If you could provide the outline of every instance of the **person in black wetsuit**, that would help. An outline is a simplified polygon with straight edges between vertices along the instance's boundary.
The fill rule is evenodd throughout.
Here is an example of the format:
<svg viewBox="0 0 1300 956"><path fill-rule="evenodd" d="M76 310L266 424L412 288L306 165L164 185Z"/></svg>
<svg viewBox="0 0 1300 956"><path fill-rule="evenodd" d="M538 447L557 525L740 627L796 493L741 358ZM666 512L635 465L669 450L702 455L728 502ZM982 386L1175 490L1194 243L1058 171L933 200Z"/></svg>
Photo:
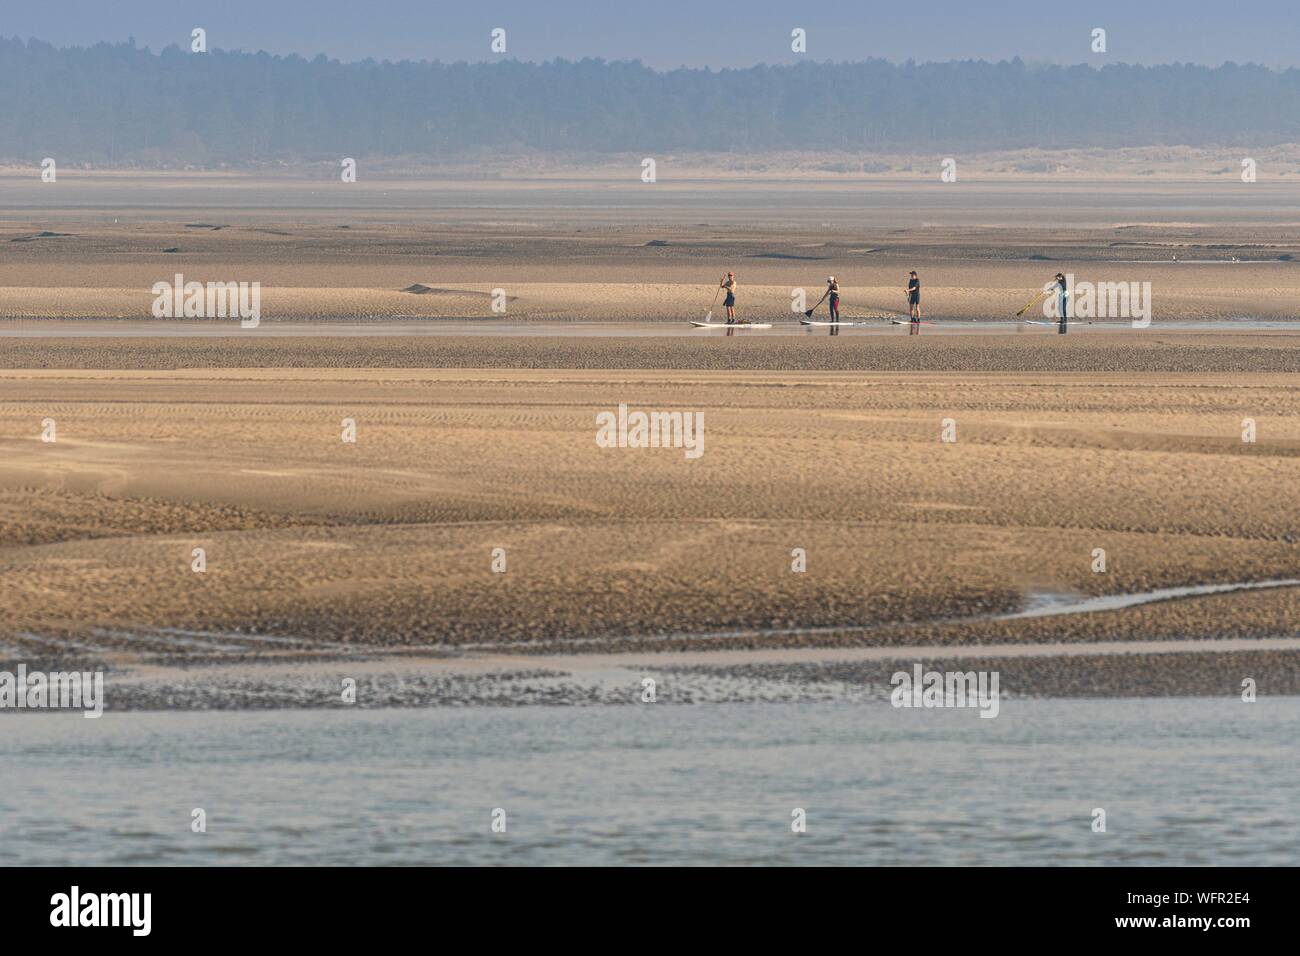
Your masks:
<svg viewBox="0 0 1300 956"><path fill-rule="evenodd" d="M914 269L909 274L909 278L906 290L911 328L909 334L919 334L920 314L920 285L917 273Z"/></svg>

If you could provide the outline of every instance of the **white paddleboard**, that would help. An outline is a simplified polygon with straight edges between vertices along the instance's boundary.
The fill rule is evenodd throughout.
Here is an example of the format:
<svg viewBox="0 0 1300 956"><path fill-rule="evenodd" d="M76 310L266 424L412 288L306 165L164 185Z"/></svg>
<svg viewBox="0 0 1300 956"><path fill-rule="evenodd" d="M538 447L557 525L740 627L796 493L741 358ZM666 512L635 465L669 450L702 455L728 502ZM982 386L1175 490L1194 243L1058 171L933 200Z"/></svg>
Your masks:
<svg viewBox="0 0 1300 956"><path fill-rule="evenodd" d="M763 323L735 323L731 324L719 323L714 323L699 321L691 321L691 325L698 328L723 329L769 329L773 326Z"/></svg>
<svg viewBox="0 0 1300 956"><path fill-rule="evenodd" d="M835 322L829 321L811 320L804 318L799 320L801 325L805 326L826 327L844 327L861 326L867 324L861 322L845 321Z"/></svg>
<svg viewBox="0 0 1300 956"><path fill-rule="evenodd" d="M912 324L912 320L905 318L890 318L891 324L898 325L907 325ZM924 325L932 325L932 323L927 321L920 321L915 324Z"/></svg>

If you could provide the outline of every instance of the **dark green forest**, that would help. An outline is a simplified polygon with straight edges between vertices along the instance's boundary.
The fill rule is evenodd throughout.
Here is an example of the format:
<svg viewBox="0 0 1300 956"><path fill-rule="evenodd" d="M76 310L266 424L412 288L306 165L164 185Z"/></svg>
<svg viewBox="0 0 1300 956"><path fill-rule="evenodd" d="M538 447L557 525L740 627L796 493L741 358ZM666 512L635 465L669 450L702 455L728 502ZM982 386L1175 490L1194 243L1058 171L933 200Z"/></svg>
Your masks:
<svg viewBox="0 0 1300 956"><path fill-rule="evenodd" d="M703 151L744 153L765 150L957 150L1171 145L1260 146L1300 141L1300 71L1231 64L1213 68L1193 65L1073 67L1031 65L1021 61L894 64L881 60L721 70L654 71L637 62L577 61L468 63L340 61L226 51L195 54L172 46L156 54L131 42L61 50L39 41L0 38L0 161L34 163L49 155L69 164L243 164L386 156L427 160L492 151L644 152Z"/></svg>

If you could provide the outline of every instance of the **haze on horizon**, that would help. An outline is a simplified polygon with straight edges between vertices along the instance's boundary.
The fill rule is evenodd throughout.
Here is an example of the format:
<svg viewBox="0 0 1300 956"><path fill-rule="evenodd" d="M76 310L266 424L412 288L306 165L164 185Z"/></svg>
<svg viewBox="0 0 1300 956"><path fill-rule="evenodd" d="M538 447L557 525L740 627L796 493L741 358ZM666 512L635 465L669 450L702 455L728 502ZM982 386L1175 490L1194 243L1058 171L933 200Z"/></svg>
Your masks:
<svg viewBox="0 0 1300 956"><path fill-rule="evenodd" d="M345 62L366 60L482 61L497 58L488 47L492 28L507 30L509 57L532 62L590 57L639 61L658 70L682 66L724 68L812 61L912 60L926 62L973 59L1078 64L1255 63L1279 69L1300 65L1295 38L1300 35L1300 5L1282 0L1257 0L1246 9L1207 0L1099 0L1070 7L1026 0L1004 0L991 9L956 0L933 0L924 7L874 0L711 0L705 3L671 0L603 6L564 0L545 3L509 0L470 5L433 0L285 0L270 4L257 0L133 0L62 0L58 3L10 4L0 24L2 36L38 39L60 47L133 40L157 52L172 44L187 45L194 26L206 29L210 48L313 57L319 54ZM790 50L790 31L797 26L807 31L807 53L801 56ZM1107 53L1098 55L1089 48L1092 29L1107 30Z"/></svg>

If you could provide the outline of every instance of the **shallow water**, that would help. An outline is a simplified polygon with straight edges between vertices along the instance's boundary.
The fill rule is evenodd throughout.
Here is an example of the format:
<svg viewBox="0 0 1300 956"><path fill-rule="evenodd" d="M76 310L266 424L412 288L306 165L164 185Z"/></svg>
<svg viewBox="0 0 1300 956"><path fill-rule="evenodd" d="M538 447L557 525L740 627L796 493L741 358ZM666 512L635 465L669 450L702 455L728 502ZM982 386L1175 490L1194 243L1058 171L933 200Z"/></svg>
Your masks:
<svg viewBox="0 0 1300 956"><path fill-rule="evenodd" d="M998 719L981 719L976 710L900 710L880 703L479 708L394 711L127 713L91 720L68 714L5 717L0 725L0 862L11 864L620 864L1295 864L1300 858L1295 796L1300 778L1294 743L1300 698L1181 700L1004 700ZM191 809L207 810L208 832L190 832ZM807 810L807 833L791 833L791 810ZM1091 832L1092 809L1106 809L1107 833ZM506 833L491 831L493 808L506 810Z"/></svg>
<svg viewBox="0 0 1300 956"><path fill-rule="evenodd" d="M1164 588L1150 591L1089 597L1049 592L1032 593L1028 597L1028 605L1025 609L1011 613L993 616L997 620L1009 620L1101 612L1178 599L1244 591L1300 586L1300 579L1271 579L1271 580Z"/></svg>
<svg viewBox="0 0 1300 956"><path fill-rule="evenodd" d="M34 319L0 323L0 338L115 338L147 336L153 338L218 338L249 337L332 338L476 336L494 337L629 338L789 337L909 335L908 326L867 318L862 325L846 325L839 329L802 326L794 318L763 316L754 319L772 325L768 328L697 328L688 323L704 319L703 312L648 322L509 322L493 318L467 320L457 319L339 317L317 321L266 321L252 329L242 329L238 321L162 321L99 319ZM1019 321L951 320L936 318L923 325L921 335L1008 334L1057 335L1055 325L1032 325ZM1296 331L1300 323L1243 318L1227 322L1170 320L1153 323L1145 332L1235 333L1245 331ZM1076 320L1070 324L1071 334L1119 334L1135 330L1125 321L1088 322Z"/></svg>

